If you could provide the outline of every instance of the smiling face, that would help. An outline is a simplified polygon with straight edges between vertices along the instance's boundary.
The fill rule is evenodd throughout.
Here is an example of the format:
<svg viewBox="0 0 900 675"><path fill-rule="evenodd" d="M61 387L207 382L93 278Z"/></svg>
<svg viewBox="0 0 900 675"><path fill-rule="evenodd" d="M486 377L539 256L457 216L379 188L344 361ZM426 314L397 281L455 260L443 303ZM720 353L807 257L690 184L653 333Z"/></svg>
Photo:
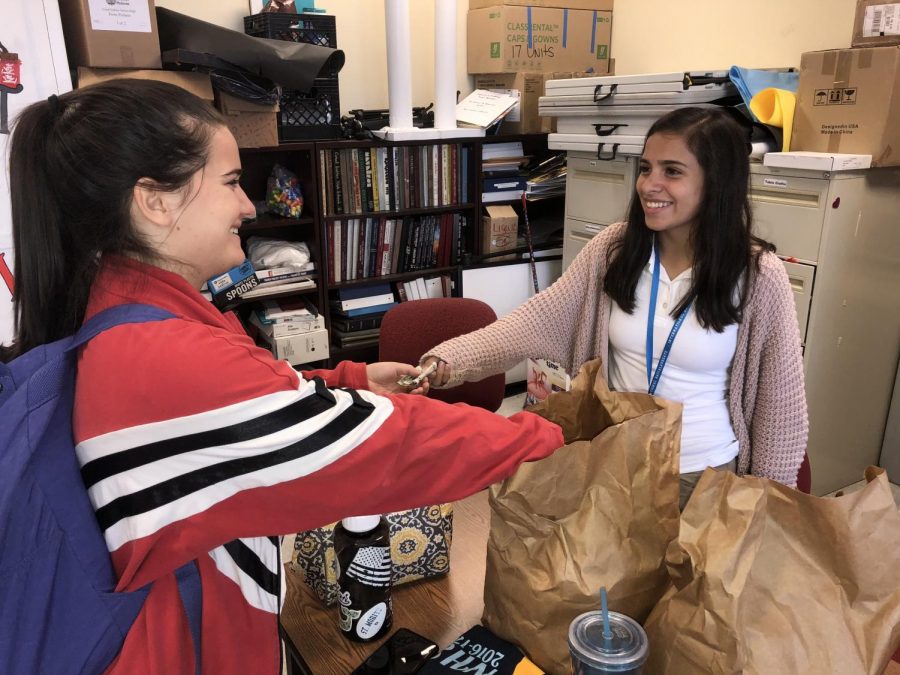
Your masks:
<svg viewBox="0 0 900 675"><path fill-rule="evenodd" d="M657 132L648 138L640 160L639 173L636 183L636 191L643 209L647 227L654 232L666 232L673 236L688 235L696 222L704 192L704 173L696 158L679 135Z"/></svg>
<svg viewBox="0 0 900 675"><path fill-rule="evenodd" d="M228 129L220 126L211 137L209 157L206 166L196 173L183 193L183 202L173 214L174 223L165 239L164 250L170 257L181 262L180 273L198 288L207 280L239 264L246 258L238 233L242 220L255 216L255 209L239 184L241 172L240 158L236 142Z"/></svg>

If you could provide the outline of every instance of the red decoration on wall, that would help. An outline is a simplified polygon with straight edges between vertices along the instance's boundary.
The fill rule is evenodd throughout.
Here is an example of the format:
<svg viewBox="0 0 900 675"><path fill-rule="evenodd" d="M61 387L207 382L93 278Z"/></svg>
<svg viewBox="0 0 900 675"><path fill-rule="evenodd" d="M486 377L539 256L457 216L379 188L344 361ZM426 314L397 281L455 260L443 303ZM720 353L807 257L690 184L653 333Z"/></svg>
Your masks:
<svg viewBox="0 0 900 675"><path fill-rule="evenodd" d="M20 82L20 74L21 62L18 58L17 54L7 52L5 53L0 53L0 86L13 90L19 86Z"/></svg>
<svg viewBox="0 0 900 675"><path fill-rule="evenodd" d="M14 277L5 260L5 253L0 253L0 278L2 278L6 285L12 297L14 290Z"/></svg>

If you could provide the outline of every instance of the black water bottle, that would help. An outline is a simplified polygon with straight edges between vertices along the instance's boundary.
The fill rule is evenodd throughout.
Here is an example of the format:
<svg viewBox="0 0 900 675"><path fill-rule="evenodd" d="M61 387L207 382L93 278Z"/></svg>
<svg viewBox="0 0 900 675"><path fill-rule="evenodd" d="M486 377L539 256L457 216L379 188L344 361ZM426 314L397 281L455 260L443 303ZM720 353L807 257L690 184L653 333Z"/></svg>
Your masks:
<svg viewBox="0 0 900 675"><path fill-rule="evenodd" d="M334 544L338 567L338 593L339 626L345 636L355 641L366 642L380 638L388 632L392 624L391 581L392 571L388 522L381 516L373 515L345 518L337 525L334 532Z"/></svg>

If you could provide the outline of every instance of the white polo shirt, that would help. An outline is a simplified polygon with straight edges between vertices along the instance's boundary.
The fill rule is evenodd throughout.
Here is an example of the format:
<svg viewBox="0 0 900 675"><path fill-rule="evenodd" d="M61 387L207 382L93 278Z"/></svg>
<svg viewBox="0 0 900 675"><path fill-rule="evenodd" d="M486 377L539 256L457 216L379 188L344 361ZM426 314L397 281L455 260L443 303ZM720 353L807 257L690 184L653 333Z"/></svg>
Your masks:
<svg viewBox="0 0 900 675"><path fill-rule="evenodd" d="M688 473L727 463L737 456L739 447L730 419L727 403L729 369L735 353L737 341L737 324L728 325L722 333L705 329L699 324L693 304L674 341L655 393L662 398L680 402L683 406L680 473ZM653 252L641 275L636 290L636 305L634 313L629 316L613 301L609 329L609 376L611 388L618 391L647 392L646 344L647 318L652 280L654 257ZM689 290L691 283L691 269L671 280L661 264L654 324L653 353L653 373L675 320L671 313Z"/></svg>

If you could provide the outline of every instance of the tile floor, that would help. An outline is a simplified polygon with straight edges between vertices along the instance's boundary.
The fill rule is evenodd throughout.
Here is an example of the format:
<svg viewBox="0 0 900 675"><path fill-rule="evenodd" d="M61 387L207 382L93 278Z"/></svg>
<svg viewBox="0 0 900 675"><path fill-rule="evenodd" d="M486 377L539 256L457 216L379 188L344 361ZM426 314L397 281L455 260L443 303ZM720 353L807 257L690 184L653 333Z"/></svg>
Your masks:
<svg viewBox="0 0 900 675"><path fill-rule="evenodd" d="M512 395L505 398L497 413L508 416L522 410L526 393L523 393ZM860 489L865 485L865 481L862 480L845 487L842 491L846 494ZM892 483L891 488L894 495L895 501L900 508L900 485ZM834 496L833 492L824 496Z"/></svg>

